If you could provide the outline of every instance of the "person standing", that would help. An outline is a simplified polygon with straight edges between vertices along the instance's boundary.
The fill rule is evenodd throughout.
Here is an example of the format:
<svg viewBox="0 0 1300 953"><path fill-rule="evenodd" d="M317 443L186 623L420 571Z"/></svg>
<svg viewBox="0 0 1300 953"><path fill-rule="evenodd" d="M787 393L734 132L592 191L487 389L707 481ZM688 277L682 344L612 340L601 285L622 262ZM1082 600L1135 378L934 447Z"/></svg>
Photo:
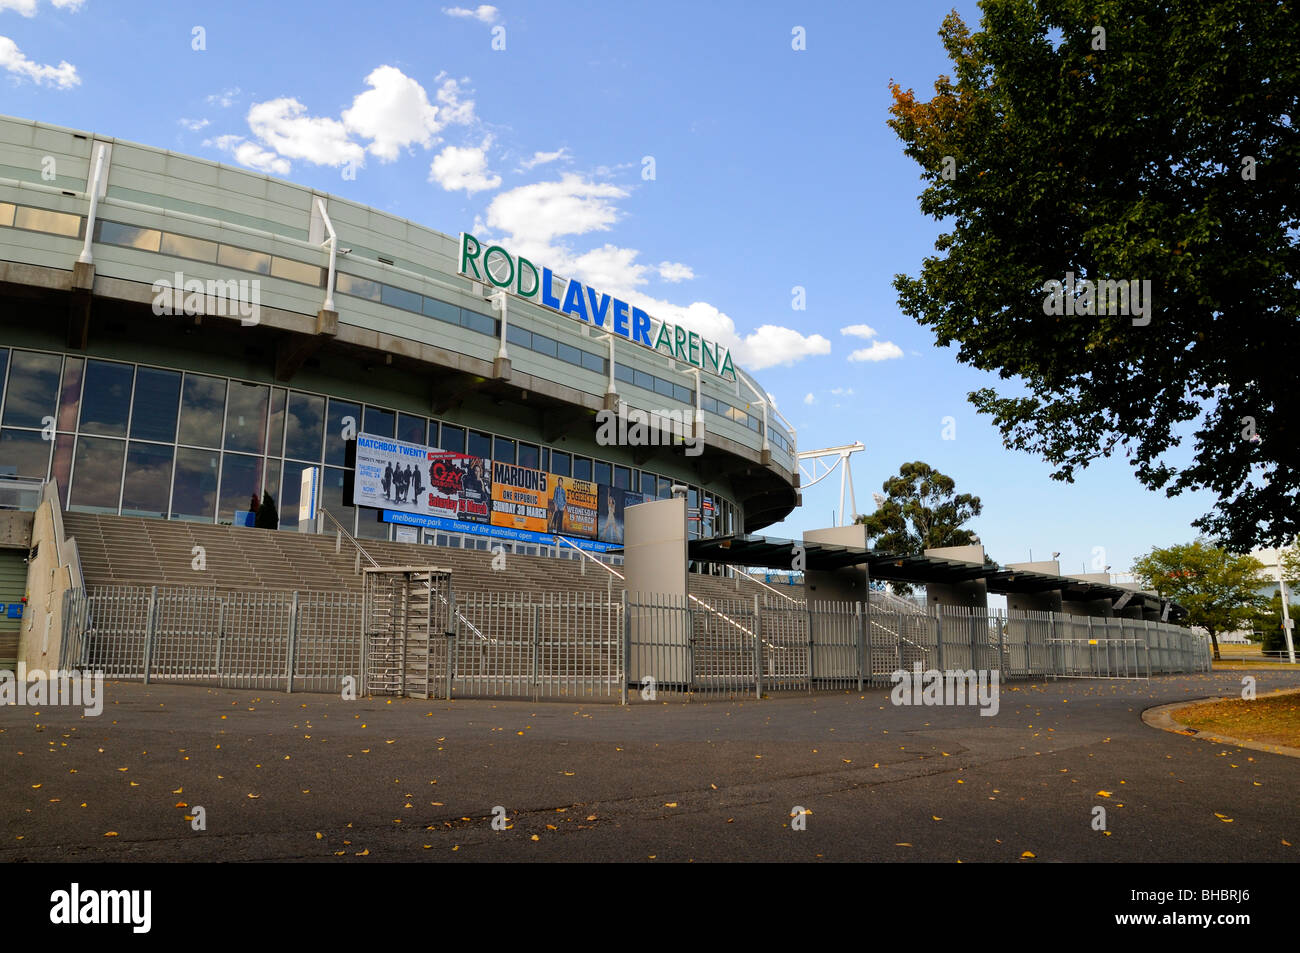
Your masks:
<svg viewBox="0 0 1300 953"><path fill-rule="evenodd" d="M393 479L393 469L391 461L387 461L384 472L382 483L385 499L390 499L390 490Z"/></svg>

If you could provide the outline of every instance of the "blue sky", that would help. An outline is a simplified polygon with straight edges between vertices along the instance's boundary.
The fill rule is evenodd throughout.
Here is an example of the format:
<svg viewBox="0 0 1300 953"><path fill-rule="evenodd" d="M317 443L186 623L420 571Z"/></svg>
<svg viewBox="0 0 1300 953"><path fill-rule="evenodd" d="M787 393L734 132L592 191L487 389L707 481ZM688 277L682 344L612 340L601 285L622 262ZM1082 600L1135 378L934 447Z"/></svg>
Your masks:
<svg viewBox="0 0 1300 953"><path fill-rule="evenodd" d="M974 26L979 12L974 2L848 3L499 3L496 7L414 2L185 3L143 0L0 0L0 111L250 167L398 214L450 234L465 230L505 239L506 247L730 344L797 428L801 449L864 442L852 465L860 511L872 508L871 493L905 461L926 460L982 499L985 513L974 524L992 557L1003 563L1060 553L1063 571L1081 572L1099 558L1119 573L1149 547L1190 540L1192 519L1211 508L1209 493L1170 499L1140 488L1123 461L1101 461L1070 484L1054 483L1041 460L1004 449L998 434L964 399L969 390L1000 382L964 366L897 308L892 275L917 272L941 227L918 212L919 175L886 123L891 78L927 97L937 74L950 70L936 32L950 7ZM790 536L830 523L838 504L838 475L805 493L805 506L767 533ZM803 27L806 49L792 50L795 27ZM806 309L793 308L795 287L806 289ZM943 440L944 417L955 419L955 439Z"/></svg>

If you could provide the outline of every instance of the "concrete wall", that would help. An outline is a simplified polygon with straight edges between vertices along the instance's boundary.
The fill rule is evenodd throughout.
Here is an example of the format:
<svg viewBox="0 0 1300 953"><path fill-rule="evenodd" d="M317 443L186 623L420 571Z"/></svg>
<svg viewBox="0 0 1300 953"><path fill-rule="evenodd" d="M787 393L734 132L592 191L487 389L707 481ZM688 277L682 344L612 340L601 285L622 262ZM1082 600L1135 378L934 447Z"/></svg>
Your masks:
<svg viewBox="0 0 1300 953"><path fill-rule="evenodd" d="M0 512L0 548L19 549L29 549L32 533L34 513L15 511Z"/></svg>
<svg viewBox="0 0 1300 953"><path fill-rule="evenodd" d="M958 583L930 583L926 585L927 601L930 606L941 605L962 606L981 609L988 609L987 585L983 579L973 581ZM985 555L983 545L935 548L925 550L923 555L983 566Z"/></svg>
<svg viewBox="0 0 1300 953"><path fill-rule="evenodd" d="M1062 603L1060 590L1044 590L1037 592L1007 594L1008 611L1044 611L1060 613ZM1056 576L1060 575L1059 560L1054 560L1038 561L1006 564L1008 569Z"/></svg>
<svg viewBox="0 0 1300 953"><path fill-rule="evenodd" d="M685 667L690 654L680 650L689 644L691 633L688 613L681 611L689 605L687 594L687 501L684 497L643 503L625 510L624 561L625 588L630 603L663 603L665 608L629 606L627 623L631 631L632 649L628 658L627 674L630 683L638 684L647 676L664 685L688 685L692 675Z"/></svg>
<svg viewBox="0 0 1300 953"><path fill-rule="evenodd" d="M806 598L810 603L823 602L866 602L869 580L869 574L865 564L831 571L805 569L805 584ZM856 524L848 526L805 531L802 538L805 543L820 543L857 548L868 549L865 525Z"/></svg>
<svg viewBox="0 0 1300 953"><path fill-rule="evenodd" d="M28 603L25 610L19 637L18 660L26 663L28 671L58 669L61 664L60 654L63 620L64 592L73 586L73 569L60 563L56 536L61 530L60 521L47 495L34 515L31 546L38 549L36 557L28 565L27 587Z"/></svg>

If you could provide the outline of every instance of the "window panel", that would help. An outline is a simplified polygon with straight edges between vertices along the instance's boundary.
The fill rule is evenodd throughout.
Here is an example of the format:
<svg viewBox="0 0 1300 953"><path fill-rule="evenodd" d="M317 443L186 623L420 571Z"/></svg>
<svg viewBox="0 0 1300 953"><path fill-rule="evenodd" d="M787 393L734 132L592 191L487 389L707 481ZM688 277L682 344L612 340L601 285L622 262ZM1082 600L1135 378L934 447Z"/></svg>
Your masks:
<svg viewBox="0 0 1300 953"><path fill-rule="evenodd" d="M212 522L216 509L219 455L216 451L177 448L170 514L170 518L192 521Z"/></svg>
<svg viewBox="0 0 1300 953"><path fill-rule="evenodd" d="M410 443L426 445L426 420L422 417L399 413L397 423L397 439Z"/></svg>
<svg viewBox="0 0 1300 953"><path fill-rule="evenodd" d="M221 434L225 408L227 380L186 373L184 380L180 416L179 443L216 448L221 445Z"/></svg>
<svg viewBox="0 0 1300 953"><path fill-rule="evenodd" d="M267 459L266 464L266 475L263 481L263 489L265 493L269 493L277 508L277 514L279 507L279 486L282 461L275 459ZM262 500L259 496L259 508Z"/></svg>
<svg viewBox="0 0 1300 953"><path fill-rule="evenodd" d="M287 395L285 390L281 388L272 388L268 420L268 433L265 451L268 455L276 457L280 456L282 452L285 423L285 406Z"/></svg>
<svg viewBox="0 0 1300 953"><path fill-rule="evenodd" d="M253 251L222 244L218 253L218 264L227 267L262 274L270 274L271 255L265 253Z"/></svg>
<svg viewBox="0 0 1300 953"><path fill-rule="evenodd" d="M40 209L29 208L18 206L15 213L14 227L76 238L81 236L81 220L80 216Z"/></svg>
<svg viewBox="0 0 1300 953"><path fill-rule="evenodd" d="M265 444L266 434L266 420L270 389L267 385L251 384L231 381L227 411L226 424L225 449L253 453L261 453Z"/></svg>
<svg viewBox="0 0 1300 953"><path fill-rule="evenodd" d="M381 302L385 305L419 313L422 313L423 300L422 296L416 293L389 285L384 284L380 286Z"/></svg>
<svg viewBox="0 0 1300 953"><path fill-rule="evenodd" d="M76 437L69 433L60 433L55 436L53 458L51 472L51 479L55 480L59 493L60 502L66 510L68 499L68 492L70 488L73 454Z"/></svg>
<svg viewBox="0 0 1300 953"><path fill-rule="evenodd" d="M533 469L540 469L540 455L538 446L521 442L518 446L518 465Z"/></svg>
<svg viewBox="0 0 1300 953"><path fill-rule="evenodd" d="M494 438L493 447L492 460L512 464L516 463L515 448L515 444L513 440L498 436Z"/></svg>
<svg viewBox="0 0 1300 953"><path fill-rule="evenodd" d="M312 286L320 286L322 282L322 268L318 265L312 265L276 256L272 261L271 268L271 276Z"/></svg>
<svg viewBox="0 0 1300 953"><path fill-rule="evenodd" d="M492 458L492 443L490 434L470 429L468 436L467 451L469 455L485 458Z"/></svg>
<svg viewBox="0 0 1300 953"><path fill-rule="evenodd" d="M9 227L13 225L15 209L14 204L4 203L0 203L0 226Z"/></svg>
<svg viewBox="0 0 1300 953"><path fill-rule="evenodd" d="M602 485L612 485L612 468L610 463L601 461L595 461L593 469L593 481Z"/></svg>
<svg viewBox="0 0 1300 953"><path fill-rule="evenodd" d="M379 283L343 273L336 273L336 289L339 293L346 294L374 301L379 301L381 295Z"/></svg>
<svg viewBox="0 0 1300 953"><path fill-rule="evenodd" d="M507 343L531 350L532 348L532 336L531 332L516 325L512 324L507 326Z"/></svg>
<svg viewBox="0 0 1300 953"><path fill-rule="evenodd" d="M461 453L465 453L466 437L465 429L444 423L441 428L441 438L437 446L445 451Z"/></svg>
<svg viewBox="0 0 1300 953"><path fill-rule="evenodd" d="M86 366L80 425L81 432L109 436L126 436L134 370L132 365L90 360Z"/></svg>
<svg viewBox="0 0 1300 953"><path fill-rule="evenodd" d="M464 327L476 332L491 336L496 336L497 330L495 319L467 309L461 309L461 322Z"/></svg>
<svg viewBox="0 0 1300 953"><path fill-rule="evenodd" d="M558 342L553 339L537 333L533 333L532 338L532 348L535 352L552 357L557 357Z"/></svg>
<svg viewBox="0 0 1300 953"><path fill-rule="evenodd" d="M84 358L68 357L64 360L64 368L59 407L57 426L58 431L76 432L80 406L83 374L85 363Z"/></svg>
<svg viewBox="0 0 1300 953"><path fill-rule="evenodd" d="M40 431L6 429L0 432L0 475L24 477L42 481L46 479L49 466L52 441L45 439Z"/></svg>
<svg viewBox="0 0 1300 953"><path fill-rule="evenodd" d="M691 388L678 384L673 384L673 395L677 401L688 404L693 404L694 400L694 394Z"/></svg>
<svg viewBox="0 0 1300 953"><path fill-rule="evenodd" d="M151 252L158 252L161 240L161 232L155 229L144 228L106 221L100 221L99 226L99 242Z"/></svg>
<svg viewBox="0 0 1300 953"><path fill-rule="evenodd" d="M225 524L231 523L237 510L250 510L255 499L260 503L263 457L231 453L225 453L222 465L220 498L218 516L218 522Z"/></svg>
<svg viewBox="0 0 1300 953"><path fill-rule="evenodd" d="M454 324L460 324L460 309L456 306L425 296L423 300L423 313L427 316L446 322Z"/></svg>
<svg viewBox="0 0 1300 953"><path fill-rule="evenodd" d="M353 532L355 509L349 500L343 498L345 470L333 468L325 468L321 480L322 485L320 506L331 514L348 531Z"/></svg>
<svg viewBox="0 0 1300 953"><path fill-rule="evenodd" d="M671 499L671 492L672 480L661 476L658 481L658 491L657 495L659 499Z"/></svg>
<svg viewBox="0 0 1300 953"><path fill-rule="evenodd" d="M616 465L614 468L614 486L623 489L631 489L631 473L629 468Z"/></svg>
<svg viewBox="0 0 1300 953"><path fill-rule="evenodd" d="M146 367L139 367L137 371L131 421L131 437L137 439L173 442L176 437L178 406L181 388L181 373Z"/></svg>
<svg viewBox="0 0 1300 953"><path fill-rule="evenodd" d="M604 358L600 356L584 350L581 353L581 365L586 369L594 371L602 374L606 373L606 363Z"/></svg>
<svg viewBox="0 0 1300 953"><path fill-rule="evenodd" d="M654 497L656 493L656 476L643 471L640 476L640 491L643 495Z"/></svg>
<svg viewBox="0 0 1300 953"><path fill-rule="evenodd" d="M590 458L575 456L573 459L573 475L576 479L589 482L592 480L592 461Z"/></svg>
<svg viewBox="0 0 1300 953"><path fill-rule="evenodd" d="M552 450L550 457L550 472L554 473L561 476L569 476L571 473L571 458L569 454L564 452Z"/></svg>
<svg viewBox="0 0 1300 953"><path fill-rule="evenodd" d="M325 398L291 391L289 396L286 423L285 456L316 463L320 462L323 434Z"/></svg>
<svg viewBox="0 0 1300 953"><path fill-rule="evenodd" d="M171 233L163 233L160 248L161 252L167 255L211 263L216 263L219 247L217 243Z"/></svg>
<svg viewBox="0 0 1300 953"><path fill-rule="evenodd" d="M308 468L309 464L286 460L283 469L281 494L277 502L281 529L295 529L298 525L298 508L300 500L301 480L302 471Z"/></svg>
<svg viewBox="0 0 1300 953"><path fill-rule="evenodd" d="M654 380L654 389L657 394L671 398L674 396L673 384L669 381L656 377Z"/></svg>
<svg viewBox="0 0 1300 953"><path fill-rule="evenodd" d="M358 404L330 399L328 405L328 414L325 438L325 462L339 466L346 464L347 444L355 441L355 436L345 442L343 438L345 423L344 418L351 418L350 430L355 434L361 419L361 408Z"/></svg>
<svg viewBox="0 0 1300 953"><path fill-rule="evenodd" d="M558 346L558 355L559 359L576 365L581 365L581 351L577 348L559 341Z"/></svg>
<svg viewBox="0 0 1300 953"><path fill-rule="evenodd" d="M108 438L80 436L77 440L68 509L74 511L109 513L117 513L121 487L123 458L126 446L125 441Z"/></svg>
<svg viewBox="0 0 1300 953"><path fill-rule="evenodd" d="M615 369L615 379L619 381L631 384L635 384L635 373L633 369L623 364L616 364Z"/></svg>
<svg viewBox="0 0 1300 953"><path fill-rule="evenodd" d="M168 511L168 499L172 481L173 447L133 441L128 445L122 504L122 515L143 517L166 518Z"/></svg>
<svg viewBox="0 0 1300 953"><path fill-rule="evenodd" d="M364 432L377 436L391 438L395 437L396 416L395 412L374 407L366 406L364 414Z"/></svg>
<svg viewBox="0 0 1300 953"><path fill-rule="evenodd" d="M11 353L3 422L4 426L44 427L43 418L55 415L62 357L58 355L16 350Z"/></svg>

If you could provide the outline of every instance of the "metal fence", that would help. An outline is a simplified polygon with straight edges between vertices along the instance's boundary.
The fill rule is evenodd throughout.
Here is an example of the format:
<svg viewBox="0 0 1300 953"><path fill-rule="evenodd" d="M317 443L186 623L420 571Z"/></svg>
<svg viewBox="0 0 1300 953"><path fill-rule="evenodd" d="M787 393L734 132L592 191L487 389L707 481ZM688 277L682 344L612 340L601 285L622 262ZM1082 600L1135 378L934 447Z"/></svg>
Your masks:
<svg viewBox="0 0 1300 953"><path fill-rule="evenodd" d="M476 697L552 698L631 701L669 697L758 697L777 692L849 690L890 683L894 671L999 671L1001 679L1058 677L1129 678L1210 670L1209 640L1177 626L1138 620L1091 618L1041 612L995 612L945 606L923 613L865 603L796 602L788 599L689 600L659 595L610 597L602 593L434 592L424 613L411 612L412 588L370 589L366 593L254 591L108 586L65 594L62 667L99 670L109 677L245 688L337 692L349 677L359 693L406 694L435 698Z"/></svg>

